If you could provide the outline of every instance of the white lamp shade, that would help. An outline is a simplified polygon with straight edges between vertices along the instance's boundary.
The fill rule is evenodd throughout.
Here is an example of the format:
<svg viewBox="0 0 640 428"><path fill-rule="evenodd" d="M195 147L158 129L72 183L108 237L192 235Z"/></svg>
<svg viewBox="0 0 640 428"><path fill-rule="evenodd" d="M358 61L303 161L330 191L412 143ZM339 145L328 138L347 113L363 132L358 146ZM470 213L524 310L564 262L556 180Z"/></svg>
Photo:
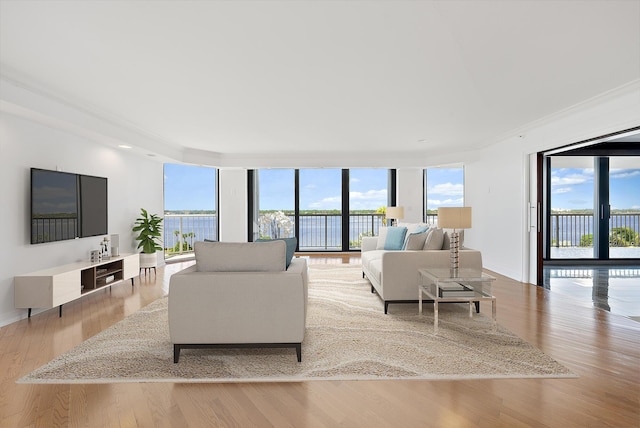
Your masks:
<svg viewBox="0 0 640 428"><path fill-rule="evenodd" d="M400 219L404 218L404 207L387 207L386 210L386 217L390 219Z"/></svg>
<svg viewBox="0 0 640 428"><path fill-rule="evenodd" d="M471 207L440 207L438 210L438 227L450 229L467 229L472 227L472 211Z"/></svg>

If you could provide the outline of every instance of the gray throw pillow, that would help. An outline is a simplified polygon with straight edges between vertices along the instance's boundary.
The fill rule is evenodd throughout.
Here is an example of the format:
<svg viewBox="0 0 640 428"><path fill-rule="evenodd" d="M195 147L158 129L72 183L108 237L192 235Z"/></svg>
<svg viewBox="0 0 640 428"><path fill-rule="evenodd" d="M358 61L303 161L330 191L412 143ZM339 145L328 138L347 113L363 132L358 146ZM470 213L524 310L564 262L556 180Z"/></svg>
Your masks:
<svg viewBox="0 0 640 428"><path fill-rule="evenodd" d="M424 245L423 250L440 250L442 249L444 234L443 230L440 228L432 228L434 229L429 229L430 231L425 241Z"/></svg>
<svg viewBox="0 0 640 428"><path fill-rule="evenodd" d="M408 234L408 238L407 238L405 246L405 250L422 250L424 246L425 241L428 235L428 231L424 231L424 232Z"/></svg>

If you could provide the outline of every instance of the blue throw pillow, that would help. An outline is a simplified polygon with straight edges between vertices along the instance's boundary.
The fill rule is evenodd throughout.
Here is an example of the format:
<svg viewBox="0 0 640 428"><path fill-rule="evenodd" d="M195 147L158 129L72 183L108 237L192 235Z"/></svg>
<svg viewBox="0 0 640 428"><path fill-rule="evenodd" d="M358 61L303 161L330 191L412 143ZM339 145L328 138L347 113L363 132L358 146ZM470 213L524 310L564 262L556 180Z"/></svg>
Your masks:
<svg viewBox="0 0 640 428"><path fill-rule="evenodd" d="M407 227L387 227L387 234L384 247L385 250L402 250L404 245L404 239L407 231Z"/></svg>
<svg viewBox="0 0 640 428"><path fill-rule="evenodd" d="M290 238L277 238L273 240L281 240L285 242L286 246L286 268L288 269L295 252L297 244L297 237L292 237ZM255 242L265 242L272 241L272 239L259 239Z"/></svg>

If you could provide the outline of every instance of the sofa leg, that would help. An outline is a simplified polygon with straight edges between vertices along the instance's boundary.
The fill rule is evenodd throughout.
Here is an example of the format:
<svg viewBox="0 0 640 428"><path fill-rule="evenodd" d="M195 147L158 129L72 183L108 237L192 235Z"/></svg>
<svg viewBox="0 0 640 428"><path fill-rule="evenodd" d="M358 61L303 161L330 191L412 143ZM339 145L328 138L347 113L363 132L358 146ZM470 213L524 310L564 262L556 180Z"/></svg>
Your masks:
<svg viewBox="0 0 640 428"><path fill-rule="evenodd" d="M181 348L180 345L176 344L174 344L174 363L178 363Z"/></svg>
<svg viewBox="0 0 640 428"><path fill-rule="evenodd" d="M297 344L296 345L296 350L297 358L298 362L301 362L301 343Z"/></svg>
<svg viewBox="0 0 640 428"><path fill-rule="evenodd" d="M371 287L371 293L374 294L375 293L375 289L373 285Z"/></svg>
<svg viewBox="0 0 640 428"><path fill-rule="evenodd" d="M475 305L476 313L480 313L480 305L479 301L474 301Z"/></svg>
<svg viewBox="0 0 640 428"><path fill-rule="evenodd" d="M366 273L362 272L362 278L365 278L365 274Z"/></svg>
<svg viewBox="0 0 640 428"><path fill-rule="evenodd" d="M388 313L388 309L389 303L390 302L386 301L384 303L384 314L387 314Z"/></svg>

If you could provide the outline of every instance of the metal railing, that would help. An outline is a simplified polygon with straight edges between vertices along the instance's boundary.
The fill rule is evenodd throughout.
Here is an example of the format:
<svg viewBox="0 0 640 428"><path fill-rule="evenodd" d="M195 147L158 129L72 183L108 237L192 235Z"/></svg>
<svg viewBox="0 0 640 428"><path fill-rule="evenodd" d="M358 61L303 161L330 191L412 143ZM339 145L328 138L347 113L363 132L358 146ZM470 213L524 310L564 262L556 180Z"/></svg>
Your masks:
<svg viewBox="0 0 640 428"><path fill-rule="evenodd" d="M165 235L164 240L166 257L191 253L194 241L208 239L216 240L218 235L216 214L166 214L164 224ZM340 251L342 247L342 223L340 214L306 214L300 216L298 233L291 227L291 236L298 236L300 251ZM573 214L553 213L551 217L551 242L553 247L561 248L572 247L588 247L593 245L594 217L590 214ZM378 236L380 227L385 225L384 214L349 214L349 249L355 250L360 248L362 236ZM610 246L639 245L637 238L640 233L640 213L626 213L624 214L612 214L610 218L610 230L618 230L627 229L635 233L636 241L626 238L626 234L621 238L610 237ZM261 236L274 236L270 225L262 225ZM427 224L437 224L437 214L427 214ZM293 215L287 215L292 225L295 219Z"/></svg>
<svg viewBox="0 0 640 428"><path fill-rule="evenodd" d="M553 213L550 215L551 247L593 247L594 218L593 214L575 214ZM624 214L611 214L609 222L610 237L609 240L610 246L637 246L640 227L640 213L626 213Z"/></svg>
<svg viewBox="0 0 640 428"><path fill-rule="evenodd" d="M217 226L217 216L214 214L165 214L164 219L164 245L166 257L193 252L193 242L197 240L203 240L208 239L213 240L217 240L218 235Z"/></svg>

